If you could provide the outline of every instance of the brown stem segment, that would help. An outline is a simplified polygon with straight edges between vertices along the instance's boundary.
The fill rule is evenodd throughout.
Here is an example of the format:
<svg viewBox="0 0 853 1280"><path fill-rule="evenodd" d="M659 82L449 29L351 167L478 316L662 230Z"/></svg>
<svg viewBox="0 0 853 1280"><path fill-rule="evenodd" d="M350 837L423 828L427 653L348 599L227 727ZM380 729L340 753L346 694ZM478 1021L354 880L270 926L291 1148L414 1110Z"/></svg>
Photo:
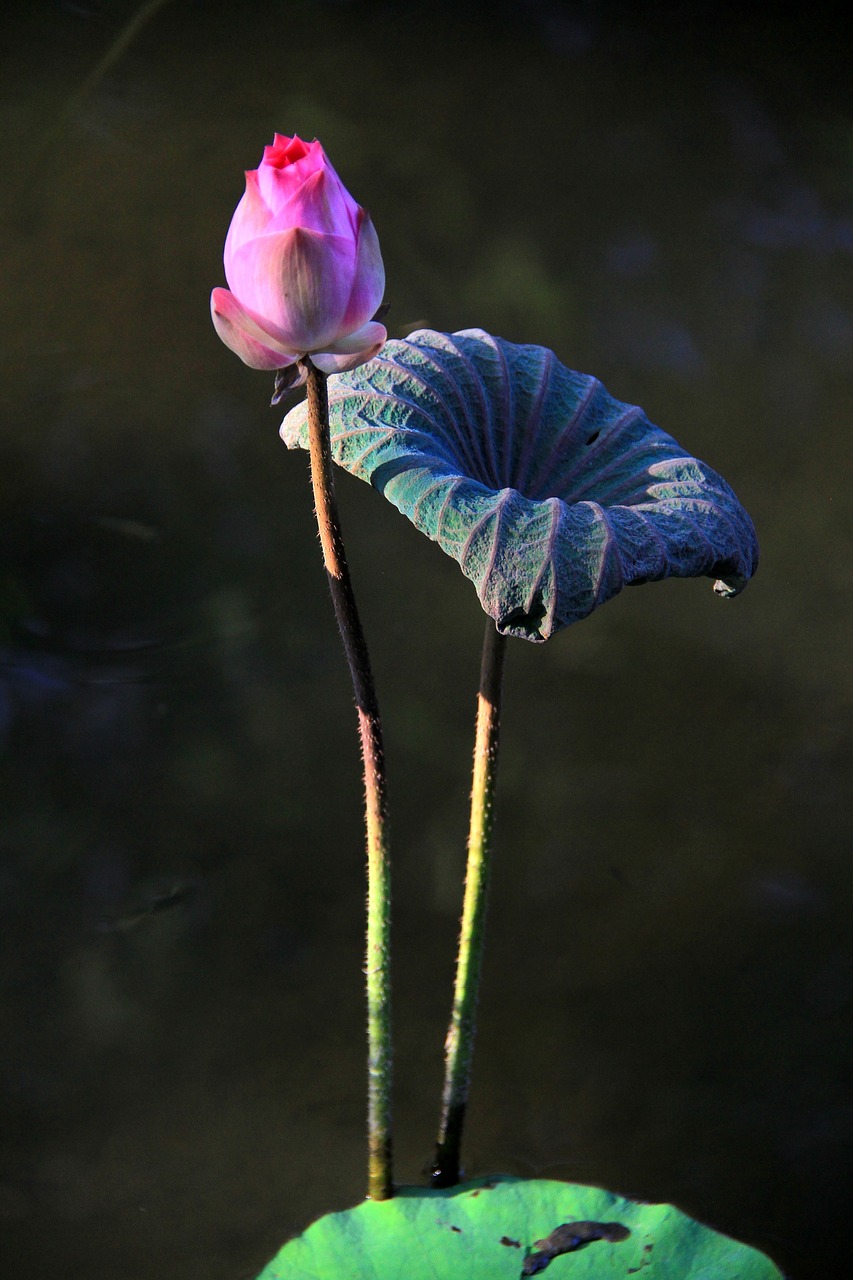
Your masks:
<svg viewBox="0 0 853 1280"><path fill-rule="evenodd" d="M368 1197L379 1201L393 1196L391 1120L391 1088L392 1066L390 996L390 864L387 846L387 797L382 736L378 705L366 644L350 580L335 497L329 426L326 376L306 359L311 474L317 522L325 565L336 616L352 678L363 761L367 842L368 915L365 969L368 1013Z"/></svg>
<svg viewBox="0 0 853 1280"><path fill-rule="evenodd" d="M455 1185L460 1179L460 1149L468 1097L476 1028L476 1017L484 943L493 825L493 806L497 775L505 639L489 618L486 625L479 688L467 865L452 1014L445 1044L445 1073L440 1124L432 1176L433 1185L443 1187Z"/></svg>

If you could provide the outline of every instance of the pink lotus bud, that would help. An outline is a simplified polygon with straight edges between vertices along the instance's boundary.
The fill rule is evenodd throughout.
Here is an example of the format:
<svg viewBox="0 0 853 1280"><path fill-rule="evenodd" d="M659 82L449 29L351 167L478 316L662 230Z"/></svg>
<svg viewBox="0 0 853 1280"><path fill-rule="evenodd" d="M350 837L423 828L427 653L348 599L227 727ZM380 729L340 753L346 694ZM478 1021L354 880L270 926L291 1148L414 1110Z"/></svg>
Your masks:
<svg viewBox="0 0 853 1280"><path fill-rule="evenodd" d="M224 267L229 289L215 288L210 298L213 322L219 336L247 365L259 369L283 369L310 355L313 363L326 374L349 370L375 356L388 336L383 325L371 319L380 305L384 289L384 271L378 239L368 214L353 200L326 157L321 144L276 134L273 145L266 147L259 169L246 172L246 190L232 218L224 249Z"/></svg>

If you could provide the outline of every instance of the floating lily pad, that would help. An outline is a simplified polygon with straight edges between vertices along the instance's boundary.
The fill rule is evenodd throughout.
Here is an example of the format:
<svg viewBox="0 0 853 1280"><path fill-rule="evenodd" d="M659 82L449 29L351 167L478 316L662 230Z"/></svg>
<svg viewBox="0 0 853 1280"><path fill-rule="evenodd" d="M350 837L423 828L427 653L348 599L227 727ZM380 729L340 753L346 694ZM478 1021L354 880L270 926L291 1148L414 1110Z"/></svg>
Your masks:
<svg viewBox="0 0 853 1280"><path fill-rule="evenodd" d="M538 642L587 615L626 586L674 576L714 577L719 595L735 595L757 568L758 548L752 523L725 481L648 420L641 409L615 400L595 378L568 370L544 347L515 345L476 329L450 335L422 329L405 340L389 341L376 359L329 381L331 439L335 461L375 487L460 565L501 632ZM307 409L303 403L287 414L280 432L287 446L307 448Z"/></svg>
<svg viewBox="0 0 853 1280"><path fill-rule="evenodd" d="M657 1276L677 1280L782 1280L782 1273L765 1255L692 1220L672 1205L637 1203L601 1189L555 1181L499 1178L469 1182L446 1190L401 1188L393 1200L382 1202L365 1201L349 1211L326 1215L287 1244L264 1270L258 1280L517 1280L547 1271L549 1280L602 1280L606 1277Z"/></svg>

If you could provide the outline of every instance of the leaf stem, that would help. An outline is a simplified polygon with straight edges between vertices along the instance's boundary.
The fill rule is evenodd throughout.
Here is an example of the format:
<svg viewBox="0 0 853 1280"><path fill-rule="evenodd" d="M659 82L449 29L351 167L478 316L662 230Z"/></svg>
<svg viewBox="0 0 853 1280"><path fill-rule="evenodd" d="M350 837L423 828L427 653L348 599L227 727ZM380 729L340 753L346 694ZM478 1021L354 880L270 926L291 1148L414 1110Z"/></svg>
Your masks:
<svg viewBox="0 0 853 1280"><path fill-rule="evenodd" d="M311 476L318 527L327 576L354 688L363 763L367 844L367 933L365 966L368 1019L368 1197L377 1201L393 1196L391 1118L392 1055L390 993L390 863L387 845L387 798L383 743L378 705L367 648L349 575L334 490L326 378L306 357Z"/></svg>
<svg viewBox="0 0 853 1280"><path fill-rule="evenodd" d="M484 639L478 700L467 864L452 1013L445 1044L445 1072L441 1115L435 1159L432 1169L432 1184L441 1187L454 1186L460 1179L460 1146L467 1105L476 1028L476 1017L484 942L493 824L493 803L497 777L502 681L506 641L489 618Z"/></svg>

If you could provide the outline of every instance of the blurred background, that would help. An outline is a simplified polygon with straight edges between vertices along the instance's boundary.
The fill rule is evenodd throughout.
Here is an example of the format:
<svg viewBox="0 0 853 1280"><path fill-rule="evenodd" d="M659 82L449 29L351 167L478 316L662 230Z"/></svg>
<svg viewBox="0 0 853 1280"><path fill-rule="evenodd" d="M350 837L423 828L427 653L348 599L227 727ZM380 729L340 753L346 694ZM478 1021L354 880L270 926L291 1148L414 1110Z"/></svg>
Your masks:
<svg viewBox="0 0 853 1280"><path fill-rule="evenodd" d="M249 1280L292 1231L364 1194L361 781L350 692L312 525L306 459L281 445L270 377L248 370L216 340L207 309L232 211L274 130L320 138L352 194L371 210L384 249L390 333L478 326L511 340L541 343L633 404L727 477L756 522L764 559L743 597L721 604L706 581L667 581L621 597L543 646L510 642L489 944L465 1156L469 1175L506 1172L597 1183L646 1200L672 1200L699 1219L766 1249L797 1280L825 1277L847 1252L853 1140L853 871L851 867L850 430L853 335L853 125L847 52L828 11L803 6L628 5L540 0L514 4L250 3L34 2L7 6L0 30L2 422L0 437L0 1020L0 1270L78 1280ZM431 1158L461 887L482 612L459 569L366 486L341 473L338 497L383 709L390 766L395 892L397 1178L419 1183Z"/></svg>

